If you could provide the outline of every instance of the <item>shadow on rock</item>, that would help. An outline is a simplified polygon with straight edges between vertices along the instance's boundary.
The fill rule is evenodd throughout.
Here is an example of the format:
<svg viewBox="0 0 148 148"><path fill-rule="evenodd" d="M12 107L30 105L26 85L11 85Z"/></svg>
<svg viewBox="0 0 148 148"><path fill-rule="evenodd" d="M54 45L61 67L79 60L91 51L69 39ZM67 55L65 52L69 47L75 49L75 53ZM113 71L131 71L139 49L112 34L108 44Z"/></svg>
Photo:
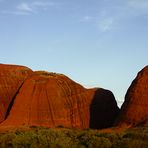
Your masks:
<svg viewBox="0 0 148 148"><path fill-rule="evenodd" d="M119 107L118 109L117 103L113 94L109 90L101 89L97 89L94 95L90 108L90 128L96 129L100 129L107 128L112 126L119 112Z"/></svg>

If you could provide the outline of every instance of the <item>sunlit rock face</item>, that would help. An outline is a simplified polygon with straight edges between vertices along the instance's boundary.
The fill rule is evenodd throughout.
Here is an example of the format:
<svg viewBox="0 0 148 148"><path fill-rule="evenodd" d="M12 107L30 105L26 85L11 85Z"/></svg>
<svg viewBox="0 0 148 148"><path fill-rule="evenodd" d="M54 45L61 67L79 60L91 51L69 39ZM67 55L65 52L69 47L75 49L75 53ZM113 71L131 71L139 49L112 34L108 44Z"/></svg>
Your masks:
<svg viewBox="0 0 148 148"><path fill-rule="evenodd" d="M9 110L9 106L11 102L15 97L15 96L19 90L25 80L32 72L32 70L28 68L23 66L13 65L0 64L0 122L1 122L6 118L8 110Z"/></svg>
<svg viewBox="0 0 148 148"><path fill-rule="evenodd" d="M115 124L115 125L120 126L133 126L141 124L147 124L148 122L148 66L147 66L139 72L137 76L133 81L126 94L124 103L123 104L121 108L121 112L118 119Z"/></svg>
<svg viewBox="0 0 148 148"><path fill-rule="evenodd" d="M12 126L29 125L53 127L64 126L64 127L84 129L85 128L95 128L99 129L112 126L114 121L118 114L119 110L117 104L113 95L110 91L99 88L90 89L86 89L82 86L70 79L66 76L61 74L51 73L40 71L35 72L27 78L17 94L16 95L14 101L11 105L6 120L2 122L1 126Z"/></svg>

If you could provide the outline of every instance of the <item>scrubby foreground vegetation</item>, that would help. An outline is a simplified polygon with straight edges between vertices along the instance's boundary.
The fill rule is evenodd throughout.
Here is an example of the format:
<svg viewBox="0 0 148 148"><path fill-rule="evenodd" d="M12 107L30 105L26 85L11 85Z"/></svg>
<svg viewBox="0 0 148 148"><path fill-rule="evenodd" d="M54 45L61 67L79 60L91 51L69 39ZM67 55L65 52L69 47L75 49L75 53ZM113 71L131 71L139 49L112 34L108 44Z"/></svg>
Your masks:
<svg viewBox="0 0 148 148"><path fill-rule="evenodd" d="M20 129L8 131L6 132L0 133L0 147L3 148L9 147L10 148L12 147L17 148L52 148L147 148L148 146L148 128L146 127L142 127L134 128L127 130L123 132L114 132L106 133L100 132L97 130L93 130L89 129L85 130L79 130L60 128L50 129L42 127L33 127L28 130L20 130Z"/></svg>

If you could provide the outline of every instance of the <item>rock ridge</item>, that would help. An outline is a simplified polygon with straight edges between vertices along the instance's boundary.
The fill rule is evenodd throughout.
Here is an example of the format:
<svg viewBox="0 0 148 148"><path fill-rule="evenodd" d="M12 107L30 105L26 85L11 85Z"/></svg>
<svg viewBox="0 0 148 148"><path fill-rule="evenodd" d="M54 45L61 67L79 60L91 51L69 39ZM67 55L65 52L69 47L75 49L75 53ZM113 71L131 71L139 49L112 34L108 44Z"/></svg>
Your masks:
<svg viewBox="0 0 148 148"><path fill-rule="evenodd" d="M80 128L78 129L91 128L100 129L112 126L113 123L118 114L119 110L117 103L111 91L99 88L86 89L84 87L62 74L50 73L52 72L38 71L34 72L27 69L27 75L21 79L21 82L15 91L16 96L13 95L10 100L12 100L7 102L8 99L6 97L7 106L11 106L10 110L4 110L8 112L7 113L6 119L0 124L1 127L8 126L16 126L14 127L25 125L30 126L34 125L35 126L42 126L53 127L62 126L70 128ZM13 104L10 105L10 103L14 98ZM14 79L14 80L16 84L16 79ZM18 92L19 86L20 88ZM1 90L0 93L1 96Z"/></svg>

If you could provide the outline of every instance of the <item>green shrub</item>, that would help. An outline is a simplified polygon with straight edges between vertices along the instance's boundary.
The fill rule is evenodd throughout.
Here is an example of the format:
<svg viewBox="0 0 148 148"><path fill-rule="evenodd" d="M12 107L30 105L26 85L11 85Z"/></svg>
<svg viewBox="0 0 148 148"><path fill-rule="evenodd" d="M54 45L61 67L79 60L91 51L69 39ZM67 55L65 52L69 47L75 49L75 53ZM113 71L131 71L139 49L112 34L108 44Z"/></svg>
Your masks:
<svg viewBox="0 0 148 148"><path fill-rule="evenodd" d="M148 148L148 142L147 142L140 140L130 140L127 145L128 145L128 148Z"/></svg>
<svg viewBox="0 0 148 148"><path fill-rule="evenodd" d="M107 148L111 147L111 143L109 139L102 136L101 135L103 134L96 134L99 132L94 130L90 130L88 131L84 131L80 132L78 136L79 142L80 144L86 147L91 148L97 147L102 148Z"/></svg>
<svg viewBox="0 0 148 148"><path fill-rule="evenodd" d="M1 148L5 148L8 147L6 148L13 147L13 143L12 145L13 138L14 140L16 136L15 133L6 133L8 134L1 135L0 138L0 146Z"/></svg>
<svg viewBox="0 0 148 148"><path fill-rule="evenodd" d="M67 148L76 147L76 144L71 137L69 137L63 132L65 131L56 130L48 129L50 130L44 129L43 130L39 130L38 132L38 136L39 144L42 146L40 147L44 147L59 148L57 147L62 148Z"/></svg>
<svg viewBox="0 0 148 148"><path fill-rule="evenodd" d="M110 148L111 147L111 143L107 138L101 137L93 137L89 140L88 147L89 148L98 148L96 147L101 148Z"/></svg>
<svg viewBox="0 0 148 148"><path fill-rule="evenodd" d="M115 132L109 133L102 133L97 130L93 130L89 129L85 130L79 130L62 128L48 129L50 128L32 126L31 125L30 130L26 131L17 130L11 131L4 133L0 133L0 148L53 148L147 148L148 146L148 129L146 128L138 128L130 129L124 132L116 133Z"/></svg>
<svg viewBox="0 0 148 148"><path fill-rule="evenodd" d="M14 139L12 141L13 146L16 148L24 148L22 147L27 148L33 147L32 148L36 146L38 142L38 137L35 133L31 131L27 131L27 132L22 133L24 132L22 132L16 135Z"/></svg>

